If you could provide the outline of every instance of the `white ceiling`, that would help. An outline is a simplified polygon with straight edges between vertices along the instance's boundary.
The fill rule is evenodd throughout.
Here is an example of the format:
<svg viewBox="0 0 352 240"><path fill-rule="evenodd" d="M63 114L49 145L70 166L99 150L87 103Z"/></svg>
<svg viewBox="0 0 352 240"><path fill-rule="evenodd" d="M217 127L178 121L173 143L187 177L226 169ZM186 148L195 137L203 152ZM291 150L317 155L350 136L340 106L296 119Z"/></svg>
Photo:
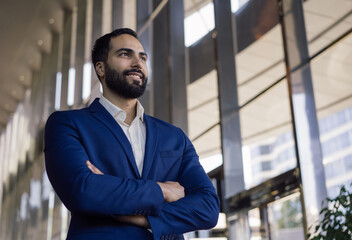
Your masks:
<svg viewBox="0 0 352 240"><path fill-rule="evenodd" d="M0 0L0 30L2 34L0 40L0 73L1 71L0 82L1 86L0 91L0 131L5 127L8 120L15 110L18 104L23 99L26 89L30 88L31 82L32 72L40 70L41 62L41 52L49 53L51 46L51 31L61 32L62 25L63 7L71 8L75 1L63 0L26 0L10 1Z"/></svg>

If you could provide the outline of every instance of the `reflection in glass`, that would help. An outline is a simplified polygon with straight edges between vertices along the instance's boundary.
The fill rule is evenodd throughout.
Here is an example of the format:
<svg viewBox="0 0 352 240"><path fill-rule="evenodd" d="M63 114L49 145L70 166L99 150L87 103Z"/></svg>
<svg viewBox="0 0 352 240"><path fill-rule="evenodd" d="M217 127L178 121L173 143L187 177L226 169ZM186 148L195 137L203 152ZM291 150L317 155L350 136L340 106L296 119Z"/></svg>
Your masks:
<svg viewBox="0 0 352 240"><path fill-rule="evenodd" d="M352 35L340 41L336 46L329 49L311 63L314 92L318 115L320 132L320 138L323 156L323 161L325 169L326 184L329 197L334 197L339 193L339 189L341 185L349 186L352 181L352 124L352 67Z"/></svg>
<svg viewBox="0 0 352 240"><path fill-rule="evenodd" d="M229 239L233 239L250 240L249 232L248 215L246 211L242 211L244 212L238 212L228 218L229 225L228 230L229 235Z"/></svg>
<svg viewBox="0 0 352 240"><path fill-rule="evenodd" d="M222 164L220 132L219 120L220 122L219 111L218 91L217 82L217 71L214 70L187 86L188 121L189 137L192 141L200 157L200 160L204 168L209 171Z"/></svg>
<svg viewBox="0 0 352 240"><path fill-rule="evenodd" d="M243 157L245 176L245 184L247 189L269 179L296 167L297 163L295 154L294 141L292 131L290 108L286 81L282 81L263 95L240 110L241 126L243 149Z"/></svg>
<svg viewBox="0 0 352 240"><path fill-rule="evenodd" d="M233 13L237 12L240 8L244 6L249 0L231 0L231 9Z"/></svg>
<svg viewBox="0 0 352 240"><path fill-rule="evenodd" d="M239 104L242 105L279 79L285 76L284 55L281 33L281 29L279 25L277 25L259 39L243 50L236 55L236 67L239 98Z"/></svg>
<svg viewBox="0 0 352 240"><path fill-rule="evenodd" d="M311 56L348 30L351 29L352 23L352 1L340 0L310 0L308 1L304 1L303 6L306 28L309 51Z"/></svg>
<svg viewBox="0 0 352 240"><path fill-rule="evenodd" d="M214 16L214 6L212 2L210 2L204 6L200 7L199 4L195 4L189 7L189 1L185 1L186 15L188 10L186 9L198 9L193 12L184 19L184 24L185 34L184 32L185 40L185 46L187 47L191 45L196 42L204 36L210 31L214 29L215 25Z"/></svg>
<svg viewBox="0 0 352 240"><path fill-rule="evenodd" d="M259 208L256 208L249 211L248 212L248 220L250 232L250 240L261 240L261 236L260 229L261 225L260 214Z"/></svg>
<svg viewBox="0 0 352 240"><path fill-rule="evenodd" d="M276 201L268 205L268 214L270 226L271 238L273 240L283 240L281 239L290 240L305 240L302 219L302 206L300 200L300 194L296 193L289 196Z"/></svg>

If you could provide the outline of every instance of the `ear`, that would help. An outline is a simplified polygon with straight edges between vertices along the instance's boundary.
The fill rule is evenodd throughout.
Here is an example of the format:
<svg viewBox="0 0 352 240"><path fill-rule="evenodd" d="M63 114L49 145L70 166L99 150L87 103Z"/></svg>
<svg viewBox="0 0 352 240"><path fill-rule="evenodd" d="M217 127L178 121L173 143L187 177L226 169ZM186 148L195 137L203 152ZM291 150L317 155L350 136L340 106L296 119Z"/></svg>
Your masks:
<svg viewBox="0 0 352 240"><path fill-rule="evenodd" d="M99 61L99 62L96 63L95 68L97 75L101 78L105 76L105 67L104 62Z"/></svg>

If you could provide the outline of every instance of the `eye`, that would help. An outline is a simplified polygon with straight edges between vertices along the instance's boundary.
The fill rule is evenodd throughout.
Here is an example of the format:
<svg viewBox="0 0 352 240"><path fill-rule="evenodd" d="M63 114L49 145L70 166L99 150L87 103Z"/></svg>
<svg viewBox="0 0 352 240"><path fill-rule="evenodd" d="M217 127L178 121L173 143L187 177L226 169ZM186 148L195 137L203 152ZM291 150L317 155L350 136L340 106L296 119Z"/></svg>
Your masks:
<svg viewBox="0 0 352 240"><path fill-rule="evenodd" d="M127 52L122 52L121 51L120 56L129 56L129 53Z"/></svg>
<svg viewBox="0 0 352 240"><path fill-rule="evenodd" d="M139 58L143 61L146 62L147 61L147 57L143 55Z"/></svg>

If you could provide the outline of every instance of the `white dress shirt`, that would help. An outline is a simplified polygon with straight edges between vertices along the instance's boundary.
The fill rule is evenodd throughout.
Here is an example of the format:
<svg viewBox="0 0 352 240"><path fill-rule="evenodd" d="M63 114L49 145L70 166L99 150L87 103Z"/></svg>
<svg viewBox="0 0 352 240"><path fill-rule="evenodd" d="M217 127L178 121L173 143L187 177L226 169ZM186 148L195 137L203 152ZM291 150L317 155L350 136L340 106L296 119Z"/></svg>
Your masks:
<svg viewBox="0 0 352 240"><path fill-rule="evenodd" d="M145 150L146 136L146 129L145 124L143 119L144 109L138 100L137 103L137 107L136 116L130 125L129 125L124 122L126 118L126 112L113 104L107 99L102 95L99 101L105 108L114 118L123 130L131 145L136 163L140 176L142 176L143 165L144 161Z"/></svg>

